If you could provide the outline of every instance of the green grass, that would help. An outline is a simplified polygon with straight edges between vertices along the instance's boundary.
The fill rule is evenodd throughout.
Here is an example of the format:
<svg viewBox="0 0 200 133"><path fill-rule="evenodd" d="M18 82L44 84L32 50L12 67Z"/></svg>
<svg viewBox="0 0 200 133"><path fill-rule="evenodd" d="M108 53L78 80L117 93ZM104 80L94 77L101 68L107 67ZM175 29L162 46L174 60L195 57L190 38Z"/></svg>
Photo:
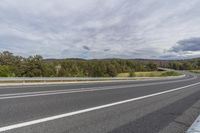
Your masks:
<svg viewBox="0 0 200 133"><path fill-rule="evenodd" d="M182 75L180 73L172 71L153 71L149 72L135 72L133 76L134 77L162 77L173 76L177 76ZM116 76L118 77L129 77L130 75L130 73L121 73Z"/></svg>

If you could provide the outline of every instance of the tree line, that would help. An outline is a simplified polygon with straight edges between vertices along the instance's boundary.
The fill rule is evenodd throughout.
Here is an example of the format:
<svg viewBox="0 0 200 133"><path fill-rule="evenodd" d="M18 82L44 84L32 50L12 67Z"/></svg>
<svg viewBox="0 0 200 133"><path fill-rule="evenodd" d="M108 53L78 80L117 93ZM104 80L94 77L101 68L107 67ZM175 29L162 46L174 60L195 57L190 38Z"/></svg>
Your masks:
<svg viewBox="0 0 200 133"><path fill-rule="evenodd" d="M177 70L191 70L200 69L200 59L182 60L165 61L161 60L143 60L121 59L102 59L98 60L92 59L94 60L74 59L43 59L43 57L39 55L31 56L26 58L21 56L17 56L10 52L6 51L0 53L0 77L115 77L119 73L130 73L134 76L134 72L141 71L154 71L158 69L158 67L162 67L169 68Z"/></svg>
<svg viewBox="0 0 200 133"><path fill-rule="evenodd" d="M153 71L157 70L157 64L154 63L150 61L146 62L140 62L132 60L114 59L89 60L77 59L63 59L53 60L43 59L43 57L39 55L32 56L25 58L26 57L17 56L10 52L6 51L0 53L0 76L3 77L114 77L119 73L141 71Z"/></svg>
<svg viewBox="0 0 200 133"><path fill-rule="evenodd" d="M172 69L179 70L196 70L200 69L200 59L191 59L189 60L183 60L175 61L171 61L168 63L168 67Z"/></svg>

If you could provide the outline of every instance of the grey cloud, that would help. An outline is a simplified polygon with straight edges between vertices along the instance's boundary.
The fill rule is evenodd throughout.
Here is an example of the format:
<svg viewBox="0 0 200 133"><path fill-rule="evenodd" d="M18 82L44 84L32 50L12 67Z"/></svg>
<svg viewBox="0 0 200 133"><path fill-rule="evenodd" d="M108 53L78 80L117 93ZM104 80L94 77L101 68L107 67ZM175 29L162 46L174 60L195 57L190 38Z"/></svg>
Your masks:
<svg viewBox="0 0 200 133"><path fill-rule="evenodd" d="M184 51L182 52L186 51L184 52L191 51L200 51L200 38L191 38L189 39L181 40L177 42L177 45L172 48L171 51L175 52L179 52Z"/></svg>
<svg viewBox="0 0 200 133"><path fill-rule="evenodd" d="M91 50L90 47L86 46L83 46L83 49L90 51Z"/></svg>
<svg viewBox="0 0 200 133"><path fill-rule="evenodd" d="M110 51L110 49L104 49L105 52Z"/></svg>

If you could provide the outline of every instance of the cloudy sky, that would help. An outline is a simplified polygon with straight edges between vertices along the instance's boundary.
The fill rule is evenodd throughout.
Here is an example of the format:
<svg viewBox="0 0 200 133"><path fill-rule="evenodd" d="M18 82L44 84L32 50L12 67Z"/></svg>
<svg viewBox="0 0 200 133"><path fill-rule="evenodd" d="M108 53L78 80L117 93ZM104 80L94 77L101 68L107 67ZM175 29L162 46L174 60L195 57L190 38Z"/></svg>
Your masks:
<svg viewBox="0 0 200 133"><path fill-rule="evenodd" d="M84 58L88 59L93 58L143 58L166 59L174 59L200 57L200 0L1 0L0 5L0 52L7 50L19 55L26 56L37 54L39 54L47 58Z"/></svg>

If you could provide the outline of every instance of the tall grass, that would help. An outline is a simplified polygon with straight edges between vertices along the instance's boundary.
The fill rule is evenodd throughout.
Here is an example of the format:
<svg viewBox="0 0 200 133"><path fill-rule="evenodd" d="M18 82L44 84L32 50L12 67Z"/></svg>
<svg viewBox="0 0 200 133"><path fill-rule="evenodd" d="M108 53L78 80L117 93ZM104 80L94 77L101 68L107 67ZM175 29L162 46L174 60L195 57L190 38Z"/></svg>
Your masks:
<svg viewBox="0 0 200 133"><path fill-rule="evenodd" d="M182 75L180 73L173 71L152 71L150 72L137 72L123 73L118 74L118 77L162 77L173 76L177 76Z"/></svg>

